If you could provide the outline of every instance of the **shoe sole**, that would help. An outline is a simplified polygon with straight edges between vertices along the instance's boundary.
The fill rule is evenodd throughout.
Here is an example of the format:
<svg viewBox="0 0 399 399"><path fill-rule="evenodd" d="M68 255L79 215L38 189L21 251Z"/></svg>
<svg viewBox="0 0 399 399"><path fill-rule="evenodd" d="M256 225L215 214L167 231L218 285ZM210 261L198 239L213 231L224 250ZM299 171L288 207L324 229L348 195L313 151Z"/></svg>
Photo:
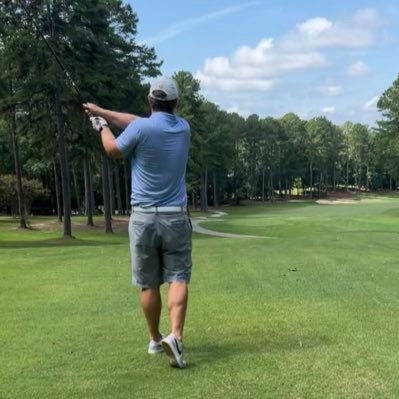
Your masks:
<svg viewBox="0 0 399 399"><path fill-rule="evenodd" d="M171 347L167 342L163 341L162 342L162 346L163 350L168 358L170 366L180 368L184 368L187 366L186 365L183 359L182 362L183 363L179 364L178 360L177 360L172 348Z"/></svg>
<svg viewBox="0 0 399 399"><path fill-rule="evenodd" d="M163 353L164 349L163 351L163 348L156 350L148 350L148 354L152 354L151 355Z"/></svg>

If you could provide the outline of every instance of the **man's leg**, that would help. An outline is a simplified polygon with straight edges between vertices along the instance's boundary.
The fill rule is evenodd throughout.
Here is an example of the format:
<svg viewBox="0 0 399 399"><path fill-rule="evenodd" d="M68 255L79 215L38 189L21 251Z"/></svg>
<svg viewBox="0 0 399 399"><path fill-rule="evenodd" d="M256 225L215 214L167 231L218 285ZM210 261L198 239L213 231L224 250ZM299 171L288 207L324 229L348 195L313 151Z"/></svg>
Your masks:
<svg viewBox="0 0 399 399"><path fill-rule="evenodd" d="M163 232L162 238L163 260L163 280L169 283L168 298L168 305L171 333L162 340L162 346L171 366L185 368L186 363L183 357L183 331L186 315L188 296L188 284L190 280L191 272L191 251L192 247L191 238L192 233L190 223L187 215L183 214L164 216L162 220Z"/></svg>
<svg viewBox="0 0 399 399"><path fill-rule="evenodd" d="M147 322L150 339L154 341L159 341L161 337L159 330L160 317L162 305L159 286L158 288L143 289L141 290L140 299L141 305Z"/></svg>
<svg viewBox="0 0 399 399"><path fill-rule="evenodd" d="M186 313L188 297L188 287L186 283L174 282L169 283L168 298L168 306L171 329L172 334L180 341L183 339L183 331Z"/></svg>

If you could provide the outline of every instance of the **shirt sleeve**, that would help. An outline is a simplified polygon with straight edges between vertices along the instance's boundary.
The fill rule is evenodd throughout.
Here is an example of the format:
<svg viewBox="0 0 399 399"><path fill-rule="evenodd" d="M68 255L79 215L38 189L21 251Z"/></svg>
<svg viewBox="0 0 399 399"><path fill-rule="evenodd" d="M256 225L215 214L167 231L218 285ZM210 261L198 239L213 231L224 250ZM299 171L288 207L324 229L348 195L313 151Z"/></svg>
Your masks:
<svg viewBox="0 0 399 399"><path fill-rule="evenodd" d="M134 150L140 140L142 133L140 126L140 122L139 124L140 119L137 119L129 124L126 128L116 139L116 143L117 147L122 153L124 157L128 157Z"/></svg>

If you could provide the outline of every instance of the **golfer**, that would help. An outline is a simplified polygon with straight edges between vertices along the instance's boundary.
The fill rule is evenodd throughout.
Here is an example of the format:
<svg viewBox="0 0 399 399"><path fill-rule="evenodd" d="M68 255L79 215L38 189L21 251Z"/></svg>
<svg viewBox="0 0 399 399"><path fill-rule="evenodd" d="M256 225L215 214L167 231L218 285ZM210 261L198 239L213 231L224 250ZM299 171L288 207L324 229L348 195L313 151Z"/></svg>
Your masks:
<svg viewBox="0 0 399 399"><path fill-rule="evenodd" d="M104 109L90 103L83 105L86 111L93 115L90 119L94 129L100 132L102 144L107 155L114 158L126 157L131 162L131 199L132 211L129 224L132 282L141 289L140 300L147 324L150 340L147 353L154 354L165 351L171 366L183 368L187 365L183 357L183 329L185 320L188 296L188 285L191 273L192 228L186 211L187 201L185 185L185 173L187 164L190 138L190 129L187 121L174 114L179 96L176 82L171 78L163 76L154 80L151 85L148 100L151 110L151 117L145 118ZM171 332L167 337L162 336L159 329L161 309L160 287L164 282L169 284L167 298ZM108 123L125 130L116 139L110 129Z"/></svg>

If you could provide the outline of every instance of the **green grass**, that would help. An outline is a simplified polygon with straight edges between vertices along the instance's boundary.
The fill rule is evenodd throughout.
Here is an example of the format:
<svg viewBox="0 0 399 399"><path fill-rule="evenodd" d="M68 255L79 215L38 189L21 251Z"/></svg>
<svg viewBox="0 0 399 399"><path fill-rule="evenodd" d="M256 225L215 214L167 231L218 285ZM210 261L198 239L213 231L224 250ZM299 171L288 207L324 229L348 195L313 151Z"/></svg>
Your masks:
<svg viewBox="0 0 399 399"><path fill-rule="evenodd" d="M186 370L169 369L163 356L150 357L146 352L147 338L136 290L130 286L127 235L122 225L113 236L105 235L100 228L86 229L83 219L73 219L81 224L74 230L75 240L59 239L59 224L47 218L33 219L32 224L42 230L21 232L10 219L0 218L0 359L0 398L303 398L399 398L399 303L398 280L399 198L367 198L352 205L318 205L308 202L224 208L229 216L203 223L204 227L220 231L265 236L258 239L232 239L194 235L194 264L185 337L186 355L189 366ZM165 314L162 320L162 331L167 332L167 319Z"/></svg>

